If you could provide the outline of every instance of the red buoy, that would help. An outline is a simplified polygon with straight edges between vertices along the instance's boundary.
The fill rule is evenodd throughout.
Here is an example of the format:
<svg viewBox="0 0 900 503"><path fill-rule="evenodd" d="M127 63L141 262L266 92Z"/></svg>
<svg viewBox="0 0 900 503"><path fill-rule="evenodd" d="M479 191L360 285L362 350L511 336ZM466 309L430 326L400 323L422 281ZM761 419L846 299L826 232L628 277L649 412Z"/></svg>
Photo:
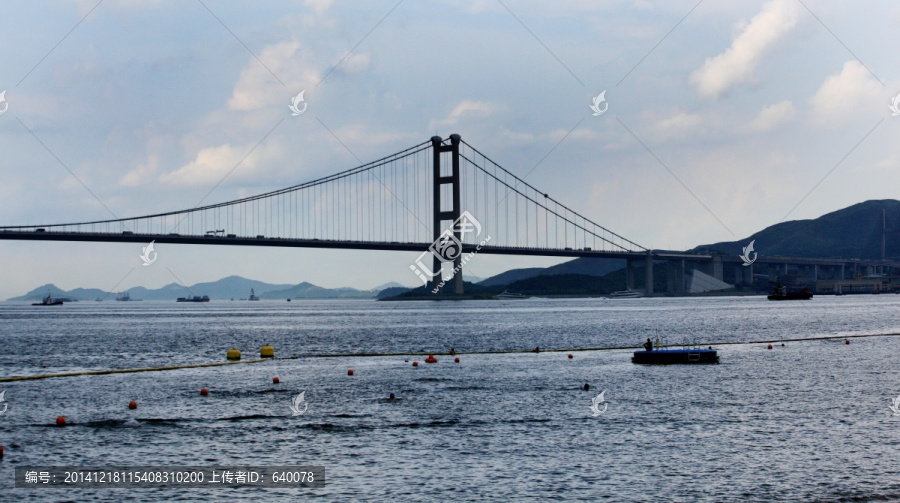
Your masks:
<svg viewBox="0 0 900 503"><path fill-rule="evenodd" d="M845 339L845 344L848 345L850 344L850 342L848 338L846 341Z"/></svg>
<svg viewBox="0 0 900 503"><path fill-rule="evenodd" d="M56 420L56 425L59 426L65 426L66 424L66 417L64 416L58 416Z"/></svg>
<svg viewBox="0 0 900 503"><path fill-rule="evenodd" d="M416 361L415 360L412 364L413 367L417 367L418 366L418 362Z"/></svg>
<svg viewBox="0 0 900 503"><path fill-rule="evenodd" d="M3 458L4 450L3 446L0 446L0 459L2 459Z"/></svg>
<svg viewBox="0 0 900 503"><path fill-rule="evenodd" d="M573 359L573 355L572 354L568 354L568 359Z"/></svg>
<svg viewBox="0 0 900 503"><path fill-rule="evenodd" d="M200 391L200 394L203 396L207 396L208 394L208 390L206 388L202 388Z"/></svg>
<svg viewBox="0 0 900 503"><path fill-rule="evenodd" d="M774 348L773 347L770 343L767 348L768 349L770 350Z"/></svg>
<svg viewBox="0 0 900 503"><path fill-rule="evenodd" d="M459 357L457 357L454 359L455 363L459 363L460 361Z"/></svg>
<svg viewBox="0 0 900 503"><path fill-rule="evenodd" d="M131 409L133 410L137 408L137 404L136 401L131 401L128 405L129 409Z"/></svg>
<svg viewBox="0 0 900 503"><path fill-rule="evenodd" d="M280 383L280 381L279 377L273 377L272 381L275 385L276 384Z"/></svg>
<svg viewBox="0 0 900 503"><path fill-rule="evenodd" d="M354 375L354 372L351 368L350 371L349 369L347 373L349 377Z"/></svg>
<svg viewBox="0 0 900 503"><path fill-rule="evenodd" d="M433 354L430 354L425 360L426 363L437 363L438 361L434 356Z"/></svg>

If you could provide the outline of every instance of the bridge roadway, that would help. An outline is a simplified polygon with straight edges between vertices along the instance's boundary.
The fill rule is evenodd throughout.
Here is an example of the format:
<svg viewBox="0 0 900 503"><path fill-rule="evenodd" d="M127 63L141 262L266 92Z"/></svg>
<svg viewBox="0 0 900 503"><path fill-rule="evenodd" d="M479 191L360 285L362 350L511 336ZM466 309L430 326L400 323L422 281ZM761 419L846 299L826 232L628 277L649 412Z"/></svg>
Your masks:
<svg viewBox="0 0 900 503"><path fill-rule="evenodd" d="M741 257L729 255L694 254L665 251L644 251L634 252L581 249L557 249L534 247L486 246L476 249L477 245L463 243L463 254L476 252L484 254L530 256L579 257L618 259L626 260L626 282L628 288L634 288L634 266L640 264L644 267L645 289L653 294L653 261L664 261L668 272L668 293L683 294L687 270L684 264L692 263L702 271L722 281L724 267L734 267L738 283L748 284L752 282L754 267L744 267ZM397 251L423 253L432 243L351 241L347 240L301 239L270 237L249 237L221 235L198 235L40 231L31 227L20 230L0 229L0 240L139 243L146 244L152 241L159 243L177 244L342 249ZM752 266L771 268L778 272L780 267L795 266L813 266L815 276L819 267L841 268L840 276L844 276L844 269L875 268L900 270L900 261L892 260L821 259L813 258L770 256L759 256Z"/></svg>
<svg viewBox="0 0 900 503"><path fill-rule="evenodd" d="M147 243L153 241L159 243L209 245L250 246L376 250L416 252L420 253L427 250L431 243L351 241L343 240L301 239L270 237L231 237L219 235L192 236L169 234L69 232L49 231L40 232L29 230L22 231L0 230L0 240L26 240L49 241ZM534 247L485 246L477 252L484 254L609 258L637 260L645 260L648 252L619 252L584 249L557 249ZM711 260L711 255L676 254L665 253L666 257L694 261ZM463 253L475 252L478 245L463 243ZM659 260L664 257L654 254L654 259Z"/></svg>

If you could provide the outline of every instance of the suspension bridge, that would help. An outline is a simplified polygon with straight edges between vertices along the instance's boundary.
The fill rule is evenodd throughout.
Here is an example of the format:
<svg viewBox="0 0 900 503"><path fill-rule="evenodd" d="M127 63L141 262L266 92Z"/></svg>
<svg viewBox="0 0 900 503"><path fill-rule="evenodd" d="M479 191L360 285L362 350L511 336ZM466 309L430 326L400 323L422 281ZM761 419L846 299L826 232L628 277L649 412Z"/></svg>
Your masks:
<svg viewBox="0 0 900 503"><path fill-rule="evenodd" d="M472 253L541 256L613 258L626 259L629 289L634 285L633 264L645 264L645 290L653 294L653 260L678 264L683 278L685 261L711 264L712 256L654 252L599 224L524 181L454 134L445 139L438 137L377 160L315 180L249 197L175 211L132 217L69 223L0 226L0 240L29 240L191 244L212 245L298 247L422 252L414 271L433 285L445 284L445 291L463 293L461 264L464 255ZM678 267L671 267L669 292L683 293L683 281L677 281ZM453 280L442 283L442 267L453 267Z"/></svg>

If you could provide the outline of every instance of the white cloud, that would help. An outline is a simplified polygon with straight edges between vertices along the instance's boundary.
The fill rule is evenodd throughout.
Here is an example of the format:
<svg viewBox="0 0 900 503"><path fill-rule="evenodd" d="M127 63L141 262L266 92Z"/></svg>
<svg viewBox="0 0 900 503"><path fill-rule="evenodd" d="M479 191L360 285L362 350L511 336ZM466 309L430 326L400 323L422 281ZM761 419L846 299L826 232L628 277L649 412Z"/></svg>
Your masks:
<svg viewBox="0 0 900 503"><path fill-rule="evenodd" d="M345 73L361 73L366 71L369 69L371 61L371 55L367 53L361 53L357 54L353 54L347 57L340 66L340 69Z"/></svg>
<svg viewBox="0 0 900 503"><path fill-rule="evenodd" d="M119 184L128 187L136 187L148 182L153 175L159 170L160 159L156 154L151 154L145 163L130 171L124 175L119 179Z"/></svg>
<svg viewBox="0 0 900 503"><path fill-rule="evenodd" d="M490 116L503 109L502 105L485 101L463 100L457 104L453 110L445 119L437 121L433 120L430 123L429 129L433 129L437 126L449 126L457 124L461 120L467 118L485 118Z"/></svg>
<svg viewBox="0 0 900 503"><path fill-rule="evenodd" d="M885 100L886 93L885 87L876 80L861 63L855 60L850 60L845 63L840 73L828 77L814 96L809 100L812 107L811 116L811 121L815 124L822 126L831 126L836 127L857 114L885 113L890 100Z"/></svg>
<svg viewBox="0 0 900 503"><path fill-rule="evenodd" d="M228 144L200 149L193 161L172 172L163 174L158 178L163 183L179 186L215 185L227 177L245 179L250 175L259 171L265 161L279 157L280 150L275 142L271 141L264 145L260 145L249 155L253 145L243 145L235 146Z"/></svg>
<svg viewBox="0 0 900 503"><path fill-rule="evenodd" d="M698 93L702 96L715 99L734 86L751 80L753 72L764 56L773 46L797 25L799 14L795 2L788 0L773 0L765 5L760 13L753 17L748 25L734 39L730 48L715 57L707 59L702 67L691 75L691 82L697 87Z"/></svg>
<svg viewBox="0 0 900 503"><path fill-rule="evenodd" d="M333 2L333 0L304 0L304 5L313 11L317 14L321 14L328 10Z"/></svg>
<svg viewBox="0 0 900 503"><path fill-rule="evenodd" d="M796 114L796 110L793 104L789 99L764 108L759 114L748 126L748 130L756 132L763 132L768 131L794 118Z"/></svg>
<svg viewBox="0 0 900 503"><path fill-rule="evenodd" d="M679 138L683 138L689 136L699 130L705 122L704 118L699 114L691 113L679 110L675 110L672 114L664 118L658 120L653 124L654 134L658 139Z"/></svg>
<svg viewBox="0 0 900 503"><path fill-rule="evenodd" d="M292 97L302 90L311 90L321 80L319 74L311 60L305 52L301 50L298 41L282 42L267 46L260 52L259 58L262 64L253 57L249 59L247 66L243 69L228 104L229 109L242 111L257 110L268 106L281 104L286 107Z"/></svg>
<svg viewBox="0 0 900 503"><path fill-rule="evenodd" d="M334 133L340 141L349 146L384 146L399 142L402 147L410 146L403 143L422 141L423 137L404 133L390 132L386 131L381 128L372 128L364 124L350 124L334 129ZM327 132L323 132L322 137L329 141L335 141L333 136ZM354 154L361 155L355 149ZM368 161L364 157L362 161ZM345 148L341 146L342 152Z"/></svg>

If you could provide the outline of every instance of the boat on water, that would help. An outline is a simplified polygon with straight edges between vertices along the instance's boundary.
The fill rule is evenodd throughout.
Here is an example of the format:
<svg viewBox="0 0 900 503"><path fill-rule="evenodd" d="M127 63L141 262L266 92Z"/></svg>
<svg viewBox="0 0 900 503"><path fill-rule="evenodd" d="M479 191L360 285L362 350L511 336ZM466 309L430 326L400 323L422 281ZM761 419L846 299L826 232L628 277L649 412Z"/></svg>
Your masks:
<svg viewBox="0 0 900 503"><path fill-rule="evenodd" d="M205 296L181 297L177 298L175 302L209 302L210 300L208 296L204 295Z"/></svg>
<svg viewBox="0 0 900 503"><path fill-rule="evenodd" d="M51 294L49 293L41 302L37 303L32 303L32 306L45 306L62 305L65 303L61 300L53 298Z"/></svg>
<svg viewBox="0 0 900 503"><path fill-rule="evenodd" d="M142 299L135 298L131 298L129 292L128 291L124 292L118 292L115 300L118 301L141 301Z"/></svg>
<svg viewBox="0 0 900 503"><path fill-rule="evenodd" d="M495 299L508 300L518 300L527 299L531 297L520 293L510 293L507 289L505 291L501 293L494 296Z"/></svg>
<svg viewBox="0 0 900 503"><path fill-rule="evenodd" d="M632 362L636 364L654 364L658 365L681 364L715 364L719 363L719 357L717 353L711 346L706 349L701 348L695 343L691 343L686 338L681 347L669 347L661 346L658 337L656 343L656 349L649 343L644 345L645 349L633 352Z"/></svg>
<svg viewBox="0 0 900 503"><path fill-rule="evenodd" d="M259 301L260 299L259 297L255 295L255 293L254 289L251 288L251 292L249 298L246 300L253 301Z"/></svg>
<svg viewBox="0 0 900 503"><path fill-rule="evenodd" d="M292 299L291 298L287 298L286 300L287 302L291 302Z"/></svg>
<svg viewBox="0 0 900 503"><path fill-rule="evenodd" d="M611 299L614 298L638 298L643 297L643 293L629 289L615 292L610 293L607 297Z"/></svg>
<svg viewBox="0 0 900 503"><path fill-rule="evenodd" d="M684 348L680 349L664 349L648 351L644 350L640 351L635 351L632 358L632 362L636 364L692 364L696 363L700 364L704 363L709 364L719 363L719 358L717 354L717 350L711 349L689 348Z"/></svg>
<svg viewBox="0 0 900 503"><path fill-rule="evenodd" d="M777 284L773 287L771 293L767 297L768 300L778 301L781 300L807 300L812 299L813 295L809 288L805 287L799 291L789 291L785 285Z"/></svg>

